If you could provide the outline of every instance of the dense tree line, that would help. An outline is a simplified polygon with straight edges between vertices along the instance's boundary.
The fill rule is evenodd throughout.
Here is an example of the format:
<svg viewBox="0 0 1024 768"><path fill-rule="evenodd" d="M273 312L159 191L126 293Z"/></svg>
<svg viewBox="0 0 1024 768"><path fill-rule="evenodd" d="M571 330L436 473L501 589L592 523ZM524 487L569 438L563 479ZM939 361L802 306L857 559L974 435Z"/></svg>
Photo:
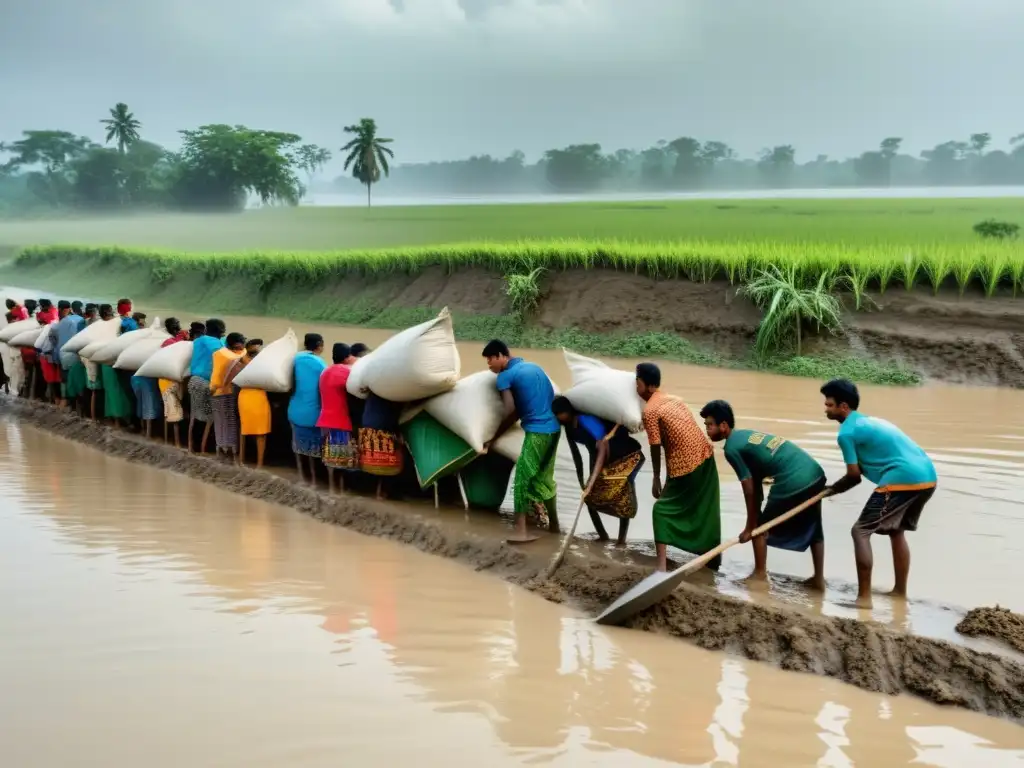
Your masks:
<svg viewBox="0 0 1024 768"><path fill-rule="evenodd" d="M820 155L810 161L798 162L796 147L787 144L764 149L757 158L739 158L733 149L721 141L703 141L690 137L660 142L644 150L622 149L607 154L599 144L579 144L547 151L539 161L530 165L518 150L502 160L485 155L452 161L397 166L387 189L391 194L498 194L551 192L574 193L605 191L679 191L807 188L1019 185L1024 184L1024 134L1014 137L1006 149L991 149L992 138L988 133L973 134L967 141L947 141L914 156L903 151L903 139L896 137L885 138L877 148L851 158L835 159ZM348 189L349 180L337 179L338 188Z"/></svg>
<svg viewBox="0 0 1024 768"><path fill-rule="evenodd" d="M240 209L253 200L268 205L295 205L301 200L313 178L330 160L333 153L322 147L304 142L297 134L218 124L179 131L182 146L174 152L142 139L142 125L124 103L118 103L100 123L105 130L105 144L62 130L25 130L20 139L0 144L0 214L36 214L62 210L126 210L142 208L219 211ZM366 119L344 129L352 138L342 149L348 153L344 165L367 190L389 171L390 139L379 138L374 120Z"/></svg>

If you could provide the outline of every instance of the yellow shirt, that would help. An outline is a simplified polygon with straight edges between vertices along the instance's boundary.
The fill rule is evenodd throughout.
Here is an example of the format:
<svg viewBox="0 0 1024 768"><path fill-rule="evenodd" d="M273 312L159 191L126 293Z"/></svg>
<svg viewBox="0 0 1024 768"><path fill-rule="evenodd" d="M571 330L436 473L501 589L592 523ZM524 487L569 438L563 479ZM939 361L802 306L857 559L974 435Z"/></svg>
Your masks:
<svg viewBox="0 0 1024 768"><path fill-rule="evenodd" d="M244 353L240 352L234 352L226 348L221 348L214 353L213 360L213 364L212 373L210 381L211 392L214 397L226 395L230 395L233 390L231 385L224 386L226 377L232 363L240 357Z"/></svg>

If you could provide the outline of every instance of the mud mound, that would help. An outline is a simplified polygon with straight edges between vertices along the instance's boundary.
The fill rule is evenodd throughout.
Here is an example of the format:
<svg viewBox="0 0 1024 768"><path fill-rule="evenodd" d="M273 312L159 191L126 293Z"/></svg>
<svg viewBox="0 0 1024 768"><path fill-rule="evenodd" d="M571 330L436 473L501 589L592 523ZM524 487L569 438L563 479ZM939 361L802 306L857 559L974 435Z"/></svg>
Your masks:
<svg viewBox="0 0 1024 768"><path fill-rule="evenodd" d="M812 615L752 604L685 585L668 599L632 619L628 627L682 637L704 648L727 651L792 670L830 676L868 690L890 694L911 693L941 704L950 704L1024 723L1024 666L1004 658L854 620ZM248 496L288 506L323 520L362 533L409 544L425 552L460 561L480 572L484 570L554 601L594 614L646 576L647 570L572 553L549 581L543 579L550 556L512 548L500 541L454 529L437 520L425 519L403 507L358 496L330 496L266 472L224 464L211 458L187 455L178 450L83 420L48 406L0 397L0 414L13 415L33 425L130 461L167 469ZM992 610L979 614L990 628ZM999 627L1008 620L998 608ZM1015 637L1024 638L1018 624Z"/></svg>
<svg viewBox="0 0 1024 768"><path fill-rule="evenodd" d="M962 634L973 637L980 636L988 636L1006 643L1024 654L1024 616L998 606L993 608L983 607L970 610L964 618L956 625L956 630Z"/></svg>

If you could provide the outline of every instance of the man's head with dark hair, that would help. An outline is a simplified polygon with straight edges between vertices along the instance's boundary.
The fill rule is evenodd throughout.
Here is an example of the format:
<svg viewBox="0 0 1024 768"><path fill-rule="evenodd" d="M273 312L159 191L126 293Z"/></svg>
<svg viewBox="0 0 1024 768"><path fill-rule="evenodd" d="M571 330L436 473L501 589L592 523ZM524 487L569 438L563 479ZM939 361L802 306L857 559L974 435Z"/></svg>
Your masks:
<svg viewBox="0 0 1024 768"><path fill-rule="evenodd" d="M318 333L307 333L304 337L303 345L305 350L319 355L323 350L324 344L324 340L322 335Z"/></svg>
<svg viewBox="0 0 1024 768"><path fill-rule="evenodd" d="M487 365L489 369L492 373L498 374L505 370L511 357L510 350L506 343L498 339L493 339L486 344L482 352L482 356L486 359Z"/></svg>
<svg viewBox="0 0 1024 768"><path fill-rule="evenodd" d="M70 314L71 314L71 302L66 300L59 300L57 305L58 313L59 318L63 318Z"/></svg>
<svg viewBox="0 0 1024 768"><path fill-rule="evenodd" d="M845 379L834 379L822 386L820 392L825 398L824 406L825 414L828 419L843 423L851 412L858 410L860 401L859 391L852 381Z"/></svg>
<svg viewBox="0 0 1024 768"><path fill-rule="evenodd" d="M99 304L98 311L101 320L109 320L114 318L114 310L112 305L108 303Z"/></svg>
<svg viewBox="0 0 1024 768"><path fill-rule="evenodd" d="M84 316L87 318L93 318L98 314L99 308L97 304L90 302L85 305L84 310Z"/></svg>
<svg viewBox="0 0 1024 768"><path fill-rule="evenodd" d="M645 401L649 400L658 390L661 384L661 372L657 365L647 362L636 365L636 384L637 394Z"/></svg>
<svg viewBox="0 0 1024 768"><path fill-rule="evenodd" d="M716 442L727 439L735 427L735 418L731 405L725 400L715 400L706 404L700 411L700 415L704 420L707 434L712 442Z"/></svg>
<svg viewBox="0 0 1024 768"><path fill-rule="evenodd" d="M205 335L206 335L206 326L204 323L197 321L193 321L190 325L189 336L190 340L194 341Z"/></svg>
<svg viewBox="0 0 1024 768"><path fill-rule="evenodd" d="M351 364L355 359L352 354L352 349L347 343L337 342L332 346L332 360L334 364Z"/></svg>
<svg viewBox="0 0 1024 768"><path fill-rule="evenodd" d="M570 424L576 416L576 411L569 400L565 396L559 395L554 398L551 407L552 411L560 423L564 425Z"/></svg>
<svg viewBox="0 0 1024 768"><path fill-rule="evenodd" d="M180 321L174 317L169 317L164 322L164 327L167 333L172 336L176 336L181 330Z"/></svg>
<svg viewBox="0 0 1024 768"><path fill-rule="evenodd" d="M53 306L52 301L45 298L40 298L38 305L39 309L44 312L48 312Z"/></svg>
<svg viewBox="0 0 1024 768"><path fill-rule="evenodd" d="M225 346L230 350L236 352L242 352L245 348L245 344L246 340L244 334L237 332L233 332L226 335Z"/></svg>
<svg viewBox="0 0 1024 768"><path fill-rule="evenodd" d="M264 341L260 338L256 338L250 339L245 343L245 351L247 356L251 359L258 355L262 349Z"/></svg>
<svg viewBox="0 0 1024 768"><path fill-rule="evenodd" d="M215 318L209 318L205 324L205 335L219 339L224 337L226 333L226 325L222 320Z"/></svg>
<svg viewBox="0 0 1024 768"><path fill-rule="evenodd" d="M29 298L24 301L24 307L27 311L30 316L34 314L39 306L38 302L34 299Z"/></svg>
<svg viewBox="0 0 1024 768"><path fill-rule="evenodd" d="M80 300L72 301L70 306L72 313L81 316L83 315L83 304Z"/></svg>
<svg viewBox="0 0 1024 768"><path fill-rule="evenodd" d="M351 353L353 357L360 358L365 356L371 351L367 344L358 342L351 345Z"/></svg>
<svg viewBox="0 0 1024 768"><path fill-rule="evenodd" d="M9 311L5 314L5 318L6 320L9 324L13 322L14 322L14 318L13 311Z"/></svg>
<svg viewBox="0 0 1024 768"><path fill-rule="evenodd" d="M146 323L147 315L141 312L136 312L132 314L132 319L136 321L140 329L145 327Z"/></svg>
<svg viewBox="0 0 1024 768"><path fill-rule="evenodd" d="M12 310L17 306L17 302L14 299L8 298L5 300L5 304L8 310Z"/></svg>

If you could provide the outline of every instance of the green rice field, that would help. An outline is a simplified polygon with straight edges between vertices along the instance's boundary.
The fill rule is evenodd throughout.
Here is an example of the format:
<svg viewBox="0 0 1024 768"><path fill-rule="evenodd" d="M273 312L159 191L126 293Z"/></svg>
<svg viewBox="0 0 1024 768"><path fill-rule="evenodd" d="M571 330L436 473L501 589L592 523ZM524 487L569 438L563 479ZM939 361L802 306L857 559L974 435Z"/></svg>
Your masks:
<svg viewBox="0 0 1024 768"><path fill-rule="evenodd" d="M560 239L632 243L711 243L803 249L807 244L854 246L922 246L938 244L978 244L972 227L984 218L1024 223L1024 200L1017 198L981 199L724 200L385 207L376 208L302 207L295 209L268 209L228 215L144 215L120 218L72 218L53 221L0 221L0 248L47 244L116 245L195 251L271 250L276 251L368 249L447 244Z"/></svg>

